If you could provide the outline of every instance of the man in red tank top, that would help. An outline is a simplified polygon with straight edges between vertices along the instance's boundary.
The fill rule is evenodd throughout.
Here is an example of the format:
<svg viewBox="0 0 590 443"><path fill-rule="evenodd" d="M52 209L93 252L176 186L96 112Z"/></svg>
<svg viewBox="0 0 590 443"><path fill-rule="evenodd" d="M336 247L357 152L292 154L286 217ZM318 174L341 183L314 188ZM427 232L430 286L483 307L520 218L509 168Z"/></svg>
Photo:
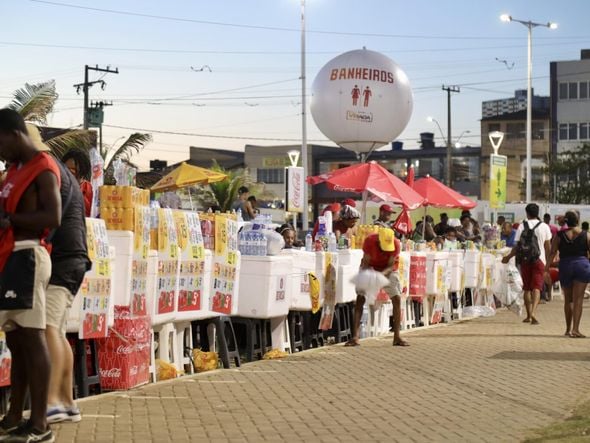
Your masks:
<svg viewBox="0 0 590 443"><path fill-rule="evenodd" d="M10 410L0 422L0 439L24 441L54 442L54 438L46 420L50 365L45 334L46 319L45 292L51 273L51 261L44 241L50 230L59 226L61 217L60 176L58 167L50 156L42 151L49 149L42 143L37 127L26 124L18 113L9 109L0 109L0 157L11 164L5 180L0 189L0 307L5 309L17 299L29 301L24 305L10 305L10 310L0 310L0 325L6 333L7 344L12 355ZM29 422L24 422L22 415L27 388L30 392L31 402L31 415Z"/></svg>
<svg viewBox="0 0 590 443"><path fill-rule="evenodd" d="M393 346L408 346L408 343L402 339L400 335L401 317L401 287L398 274L399 256L401 248L399 240L395 238L394 231L388 228L380 228L378 234L369 235L365 240L363 244L363 250L364 254L361 264L361 269L373 269L385 275L389 280L389 284L383 288L393 303L394 330ZM353 335L352 339L345 346L358 346L360 337L360 325L363 309L365 302L365 294L361 293L357 291L357 297L354 314Z"/></svg>

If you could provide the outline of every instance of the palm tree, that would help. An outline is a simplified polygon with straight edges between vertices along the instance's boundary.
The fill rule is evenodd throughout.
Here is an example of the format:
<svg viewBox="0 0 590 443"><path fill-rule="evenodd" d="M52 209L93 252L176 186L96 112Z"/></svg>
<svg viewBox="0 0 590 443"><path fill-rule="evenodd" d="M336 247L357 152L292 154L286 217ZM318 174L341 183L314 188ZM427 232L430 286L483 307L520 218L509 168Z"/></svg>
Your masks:
<svg viewBox="0 0 590 443"><path fill-rule="evenodd" d="M46 82L35 84L27 84L22 88L14 92L14 97L7 107L20 113L25 121L31 122L42 125L46 125L48 116L53 110L58 97L54 79ZM45 139L55 156L61 158L69 149L76 147L88 150L93 147L95 140L95 132L87 130L71 129L60 131ZM152 138L150 134L134 133L109 155L114 147L110 146L102 148L100 154L105 162L105 170L112 175L112 165L115 160L120 159L128 164L132 155L139 152Z"/></svg>
<svg viewBox="0 0 590 443"><path fill-rule="evenodd" d="M120 160L128 165L137 169L137 166L131 162L131 158L135 153L139 153L145 145L152 141L152 137L150 134L140 133L132 133L122 144L116 147L116 144L110 146L106 146L101 147L99 154L103 158L105 166L104 169L104 180L105 184L115 184L114 173L114 165L117 160Z"/></svg>
<svg viewBox="0 0 590 443"><path fill-rule="evenodd" d="M230 211L232 204L238 197L238 190L240 187L250 183L251 181L244 169L226 170L215 161L211 169L212 170L226 174L227 178L225 180L215 183L208 184L222 212Z"/></svg>

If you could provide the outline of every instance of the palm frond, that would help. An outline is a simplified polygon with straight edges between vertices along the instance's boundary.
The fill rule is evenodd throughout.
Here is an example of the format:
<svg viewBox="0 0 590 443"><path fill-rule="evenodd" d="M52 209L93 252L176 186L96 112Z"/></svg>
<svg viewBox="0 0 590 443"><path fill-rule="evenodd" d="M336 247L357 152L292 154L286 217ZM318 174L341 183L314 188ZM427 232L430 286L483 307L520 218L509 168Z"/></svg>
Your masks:
<svg viewBox="0 0 590 443"><path fill-rule="evenodd" d="M120 145L108 160L106 169L110 168L115 160L120 159L128 163L133 155L140 152L146 144L152 141L152 137L151 134L141 133L132 133L127 140ZM101 154L106 161L106 157L108 154L108 150Z"/></svg>
<svg viewBox="0 0 590 443"><path fill-rule="evenodd" d="M46 140L46 144L50 147L55 155L60 158L69 150L73 148L89 149L92 148L93 137L91 131L85 130L73 129Z"/></svg>
<svg viewBox="0 0 590 443"><path fill-rule="evenodd" d="M27 84L22 88L14 92L14 96L11 102L7 107L20 113L24 120L42 124L46 124L47 115L52 112L53 108L58 97L55 86L55 81L53 80L47 82L35 84Z"/></svg>

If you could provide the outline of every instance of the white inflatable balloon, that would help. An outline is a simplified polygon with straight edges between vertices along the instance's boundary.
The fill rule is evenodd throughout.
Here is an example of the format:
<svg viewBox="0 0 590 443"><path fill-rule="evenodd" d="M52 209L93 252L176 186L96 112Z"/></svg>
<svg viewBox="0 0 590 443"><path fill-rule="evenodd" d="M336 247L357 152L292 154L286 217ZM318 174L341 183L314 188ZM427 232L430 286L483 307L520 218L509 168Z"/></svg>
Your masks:
<svg viewBox="0 0 590 443"><path fill-rule="evenodd" d="M313 82L312 90L311 111L315 123L325 136L340 146L358 153L367 152L391 142L404 130L411 116L413 105L413 97L409 81L403 70L390 58L378 52L364 49L346 52L329 61L320 71Z"/></svg>

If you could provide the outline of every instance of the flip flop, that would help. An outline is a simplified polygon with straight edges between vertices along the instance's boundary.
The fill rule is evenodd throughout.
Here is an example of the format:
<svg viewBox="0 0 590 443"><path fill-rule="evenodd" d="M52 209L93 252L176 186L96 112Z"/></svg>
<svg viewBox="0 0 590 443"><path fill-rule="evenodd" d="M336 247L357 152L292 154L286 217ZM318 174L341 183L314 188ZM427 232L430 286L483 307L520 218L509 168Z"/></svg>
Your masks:
<svg viewBox="0 0 590 443"><path fill-rule="evenodd" d="M353 347L360 346L360 343L355 341L349 341L344 344L345 347Z"/></svg>
<svg viewBox="0 0 590 443"><path fill-rule="evenodd" d="M395 343L394 341L393 346L399 346L406 347L411 345L406 341L401 340L396 342Z"/></svg>
<svg viewBox="0 0 590 443"><path fill-rule="evenodd" d="M525 318L523 321L523 323L527 323L531 322L531 319L529 318Z"/></svg>
<svg viewBox="0 0 590 443"><path fill-rule="evenodd" d="M573 338L586 338L586 336L580 333L573 333L569 335Z"/></svg>

